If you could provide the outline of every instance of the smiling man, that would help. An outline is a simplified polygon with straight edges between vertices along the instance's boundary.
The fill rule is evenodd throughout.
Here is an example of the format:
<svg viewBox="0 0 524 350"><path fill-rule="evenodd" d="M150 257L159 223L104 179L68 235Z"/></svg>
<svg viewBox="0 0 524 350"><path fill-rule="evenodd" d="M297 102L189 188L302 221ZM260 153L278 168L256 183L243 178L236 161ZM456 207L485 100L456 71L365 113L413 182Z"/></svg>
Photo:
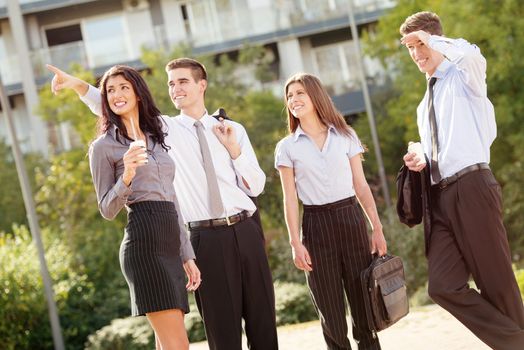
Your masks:
<svg viewBox="0 0 524 350"><path fill-rule="evenodd" d="M177 165L177 173L175 177L175 186L180 199L181 209L190 231L190 238L196 254L196 260L202 275L202 284L196 292L197 306L203 318L210 350L241 350L242 318L245 323L245 329L250 349L274 350L278 348L275 315L274 293L271 275L264 247L264 236L261 228L251 216L256 208L249 196L258 196L264 188L265 176L259 165L245 129L238 123L230 121L222 124L206 112L204 96L207 85L207 74L203 64L188 58L179 58L168 63L166 69L171 100L181 114L172 120L166 141L172 147L171 151ZM213 167L206 168L206 143Z"/></svg>
<svg viewBox="0 0 524 350"><path fill-rule="evenodd" d="M502 206L501 189L489 167L491 145L496 136L494 108L487 96L486 73L486 61L479 48L463 39L451 39L443 36L439 16L430 12L419 12L407 18L400 28L401 41L407 48L412 59L428 81L428 89L417 109L417 122L422 145L429 162L431 178L430 202L431 230L429 237L428 261L429 291L431 298L452 314L489 346L498 350L511 350L524 349L524 307L511 265L511 255L502 218ZM409 153L404 156L405 165L412 171L421 171L427 164L419 165L415 153ZM481 293L469 287L468 282L471 275Z"/></svg>
<svg viewBox="0 0 524 350"><path fill-rule="evenodd" d="M196 255L196 261L201 273L202 282L196 292L197 305L204 322L208 343L211 350L242 350L242 319L244 323L249 348L256 350L278 350L273 283L264 245L265 241L261 226L251 217L257 209L250 197L257 197L263 190L266 178L258 163L257 159L244 127L233 121L218 121L207 113L204 96L207 86L207 73L205 67L198 61L188 58L179 58L168 63L166 67L169 94L173 103L180 112L178 117L163 117L166 127L165 143L172 148L168 151L176 165L174 183L184 221L190 232L190 239ZM96 115L101 115L101 99L99 90L83 81L49 65L49 69L55 74L52 84L53 91L69 88L73 89Z"/></svg>

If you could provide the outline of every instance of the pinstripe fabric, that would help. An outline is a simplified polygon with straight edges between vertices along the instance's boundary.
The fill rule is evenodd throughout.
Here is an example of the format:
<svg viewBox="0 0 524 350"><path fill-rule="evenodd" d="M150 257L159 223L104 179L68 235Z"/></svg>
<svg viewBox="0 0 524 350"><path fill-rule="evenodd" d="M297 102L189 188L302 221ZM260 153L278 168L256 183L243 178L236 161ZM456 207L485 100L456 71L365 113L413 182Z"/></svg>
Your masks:
<svg viewBox="0 0 524 350"><path fill-rule="evenodd" d="M131 204L128 214L128 222L125 229L125 234L120 247L120 264L125 278L128 284L130 292L132 316L136 316L151 312L172 309L180 309L187 313L189 309L182 262L179 254L180 246L179 227L177 219L177 213L173 202L155 201L144 201Z"/></svg>
<svg viewBox="0 0 524 350"><path fill-rule="evenodd" d="M345 294L349 302L353 321L353 336L357 343L359 350L369 349L378 350L380 346L378 341L367 328L364 305L359 276L361 271L368 267L371 261L369 243L364 216L354 196L331 204L321 205L304 205L303 228L303 243L311 256L313 271L306 273L307 281L312 299L320 319L326 344L330 350L351 349L350 343L347 335L348 329L346 318Z"/></svg>

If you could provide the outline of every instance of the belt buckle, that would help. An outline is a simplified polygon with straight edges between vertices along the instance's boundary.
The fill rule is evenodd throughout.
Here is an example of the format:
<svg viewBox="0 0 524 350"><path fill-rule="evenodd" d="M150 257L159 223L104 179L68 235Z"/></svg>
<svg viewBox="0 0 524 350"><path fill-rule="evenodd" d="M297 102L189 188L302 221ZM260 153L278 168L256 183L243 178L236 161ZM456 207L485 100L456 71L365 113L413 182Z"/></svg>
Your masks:
<svg viewBox="0 0 524 350"><path fill-rule="evenodd" d="M235 223L232 223L229 216L227 216L225 217L227 225L228 226L230 226L234 224Z"/></svg>

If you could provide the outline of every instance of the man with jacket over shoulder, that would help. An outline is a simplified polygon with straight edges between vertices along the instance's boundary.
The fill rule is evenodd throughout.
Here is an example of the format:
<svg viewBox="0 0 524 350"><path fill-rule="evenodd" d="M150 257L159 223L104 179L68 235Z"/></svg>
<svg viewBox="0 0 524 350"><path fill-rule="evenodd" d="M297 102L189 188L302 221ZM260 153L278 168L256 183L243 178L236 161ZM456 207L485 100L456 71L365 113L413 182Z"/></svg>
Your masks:
<svg viewBox="0 0 524 350"><path fill-rule="evenodd" d="M401 43L406 46L412 59L428 81L428 89L417 109L417 123L422 145L427 156L430 175L430 215L431 229L427 237L427 250L429 284L428 291L431 298L452 314L490 347L499 350L524 350L524 309L521 296L511 265L511 255L503 222L501 189L489 167L491 145L496 136L496 126L493 106L487 96L486 73L486 61L477 46L462 39L444 38L439 17L432 12L419 12L408 17L400 27ZM414 153L408 153L402 158L410 171L420 172L427 164L416 165L419 160ZM468 282L471 275L480 292L469 287Z"/></svg>
<svg viewBox="0 0 524 350"><path fill-rule="evenodd" d="M166 144L171 147L169 153L177 167L174 183L180 204L181 213L188 229L202 278L202 282L194 294L203 321L210 350L242 350L242 319L244 323L249 350L278 350L275 310L275 299L271 273L265 250L265 240L261 225L256 220L257 207L250 197L257 197L263 190L266 178L259 165L247 133L242 125L234 121L217 119L208 114L205 104L205 92L207 88L207 72L203 64L191 58L180 58L170 61L166 66L168 91L173 104L181 113L176 117L165 117ZM96 115L101 115L101 91L51 65L47 67L55 74L52 84L53 92L65 88L72 88Z"/></svg>

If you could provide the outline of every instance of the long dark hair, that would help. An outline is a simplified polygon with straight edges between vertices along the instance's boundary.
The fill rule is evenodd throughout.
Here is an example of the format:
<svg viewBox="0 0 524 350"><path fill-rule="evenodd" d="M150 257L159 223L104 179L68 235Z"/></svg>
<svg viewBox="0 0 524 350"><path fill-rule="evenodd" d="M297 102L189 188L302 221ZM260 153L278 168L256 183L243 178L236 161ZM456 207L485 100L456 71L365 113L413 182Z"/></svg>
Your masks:
<svg viewBox="0 0 524 350"><path fill-rule="evenodd" d="M340 132L348 137L352 137L352 129L345 121L341 113L336 108L329 95L319 79L314 75L306 73L298 73L291 76L287 81L285 85L285 94L284 98L287 106L287 97L289 86L294 83L301 83L310 98L320 120L326 126L332 125ZM290 108L286 106L288 118L288 128L290 133L294 133L301 122L295 117L289 109Z"/></svg>
<svg viewBox="0 0 524 350"><path fill-rule="evenodd" d="M146 83L138 71L131 67L123 65L115 65L105 72L100 82L99 86L101 90L102 100L102 117L99 119L98 130L99 135L108 131L113 125L117 126L121 133L130 140L131 138L121 117L113 112L110 107L107 97L106 85L109 78L117 76L121 76L131 84L136 95L139 109L139 126L142 131L150 133L153 140L157 143L161 144L166 151L171 148L165 144L164 138L167 134L162 131L161 113L155 104L150 91Z"/></svg>

